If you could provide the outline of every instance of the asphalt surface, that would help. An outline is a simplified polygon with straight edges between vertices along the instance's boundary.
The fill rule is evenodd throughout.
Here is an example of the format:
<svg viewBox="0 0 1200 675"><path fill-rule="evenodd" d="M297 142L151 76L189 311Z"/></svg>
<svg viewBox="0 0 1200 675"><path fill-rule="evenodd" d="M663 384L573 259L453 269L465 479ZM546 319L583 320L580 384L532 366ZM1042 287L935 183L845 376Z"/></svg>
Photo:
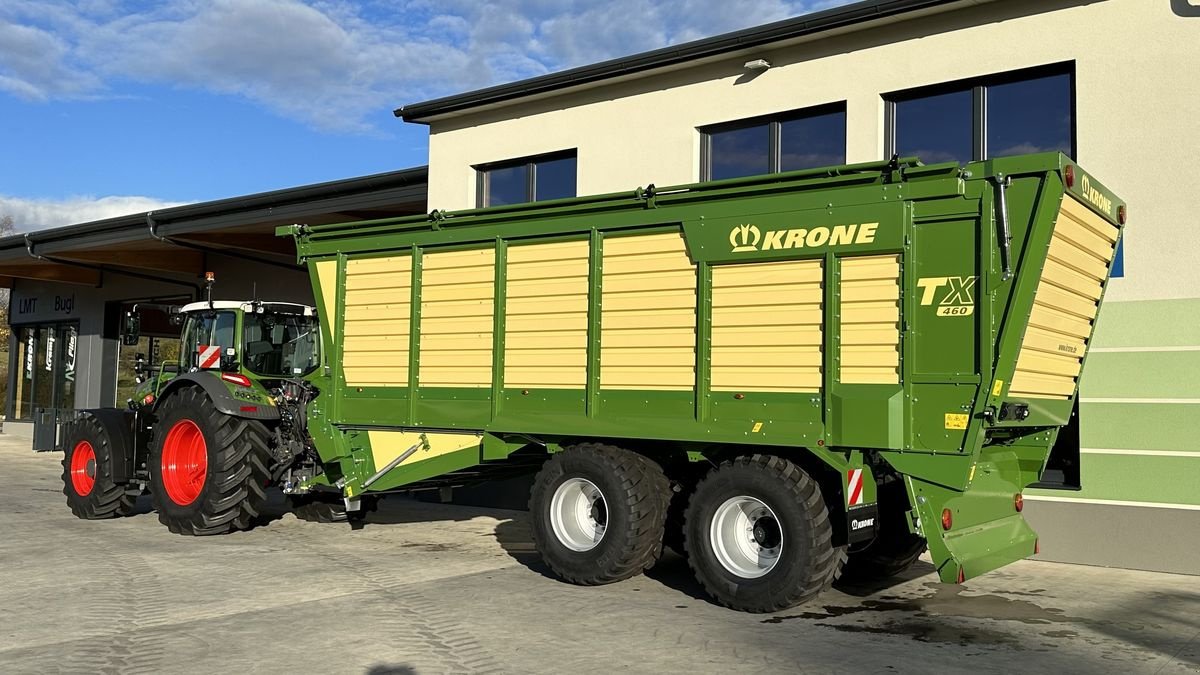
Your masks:
<svg viewBox="0 0 1200 675"><path fill-rule="evenodd" d="M705 600L682 559L669 557L645 576L607 587L580 588L549 578L533 553L525 515L515 512L390 500L362 528L301 522L278 507L276 520L250 532L194 539L170 534L141 499L142 514L114 521L84 521L73 518L60 491L60 454L32 454L26 441L0 437L0 673L102 672L145 673L308 672L390 674L460 672L549 673L625 672L984 673L1200 673L1200 578L1025 561L959 586L940 585L926 562L889 586L832 590L810 605L775 615L749 615L722 609Z"/></svg>

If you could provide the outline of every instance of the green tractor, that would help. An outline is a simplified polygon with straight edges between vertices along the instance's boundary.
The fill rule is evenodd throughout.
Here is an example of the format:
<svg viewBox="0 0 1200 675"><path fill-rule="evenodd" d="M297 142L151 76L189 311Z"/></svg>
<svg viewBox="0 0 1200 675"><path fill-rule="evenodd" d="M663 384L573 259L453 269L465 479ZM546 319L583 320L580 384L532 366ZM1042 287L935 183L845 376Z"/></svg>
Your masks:
<svg viewBox="0 0 1200 675"><path fill-rule="evenodd" d="M131 513L136 497L149 491L160 519L172 532L187 535L218 534L251 527L262 517L268 486L295 483L297 477L287 475L302 454L308 453L302 403L316 395L303 378L322 367L320 332L313 307L294 303L211 300L212 274L207 279L209 299L181 306L140 305L126 315L121 339L126 346L138 344L141 310L164 310L181 329L180 361L149 370L141 353L136 359L137 388L126 409L76 410L62 431L64 493L74 514L86 520L117 517ZM313 494L288 498L298 517L310 520L338 520L346 517L340 498Z"/></svg>

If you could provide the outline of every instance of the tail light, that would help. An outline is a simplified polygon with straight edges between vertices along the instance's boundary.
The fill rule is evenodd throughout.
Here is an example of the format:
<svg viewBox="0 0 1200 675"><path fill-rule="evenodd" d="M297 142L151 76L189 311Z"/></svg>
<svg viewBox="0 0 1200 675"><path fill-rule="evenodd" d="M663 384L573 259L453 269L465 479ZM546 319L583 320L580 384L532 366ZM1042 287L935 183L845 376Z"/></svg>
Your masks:
<svg viewBox="0 0 1200 675"><path fill-rule="evenodd" d="M1035 539L1034 554L1036 555L1040 553L1040 541L1039 539Z"/></svg>
<svg viewBox="0 0 1200 675"><path fill-rule="evenodd" d="M1014 503L1015 509L1018 513L1023 511L1023 495L1019 493L1014 496Z"/></svg>
<svg viewBox="0 0 1200 675"><path fill-rule="evenodd" d="M1119 205L1117 210L1118 222L1122 225L1126 224L1127 213L1125 205Z"/></svg>
<svg viewBox="0 0 1200 675"><path fill-rule="evenodd" d="M953 518L952 513L950 509L946 508L947 509L943 509L941 516L941 523L944 530L950 530L953 524Z"/></svg>
<svg viewBox="0 0 1200 675"><path fill-rule="evenodd" d="M1075 173L1073 165L1068 165L1064 167L1064 176L1066 184L1068 188L1073 188L1075 184Z"/></svg>
<svg viewBox="0 0 1200 675"><path fill-rule="evenodd" d="M965 583L965 571L961 566L958 570L956 582L960 584Z"/></svg>
<svg viewBox="0 0 1200 675"><path fill-rule="evenodd" d="M222 373L221 378L222 380L244 387L250 387L252 383L249 378L243 375L234 373Z"/></svg>

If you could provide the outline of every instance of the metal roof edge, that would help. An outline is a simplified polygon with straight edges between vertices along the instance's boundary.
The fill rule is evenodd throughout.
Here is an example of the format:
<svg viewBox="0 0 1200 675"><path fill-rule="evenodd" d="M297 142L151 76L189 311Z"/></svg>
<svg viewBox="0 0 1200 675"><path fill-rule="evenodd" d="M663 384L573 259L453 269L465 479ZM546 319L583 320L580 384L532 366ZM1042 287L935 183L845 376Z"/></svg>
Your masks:
<svg viewBox="0 0 1200 675"><path fill-rule="evenodd" d="M147 216L151 215L161 223L178 223L189 220L197 220L216 215L249 211L267 206L283 206L339 196L399 187L412 186L427 182L428 165L388 172L299 186L235 197L183 205L149 212L141 212L100 220L34 231L0 238L0 249L25 248L27 236L37 244L128 229L145 229Z"/></svg>
<svg viewBox="0 0 1200 675"><path fill-rule="evenodd" d="M689 61L846 27L869 21L896 17L919 10L958 3L962 0L865 0L860 2L698 40L527 79L407 105L394 110L393 114L407 122L424 123L431 117L547 92L652 70Z"/></svg>

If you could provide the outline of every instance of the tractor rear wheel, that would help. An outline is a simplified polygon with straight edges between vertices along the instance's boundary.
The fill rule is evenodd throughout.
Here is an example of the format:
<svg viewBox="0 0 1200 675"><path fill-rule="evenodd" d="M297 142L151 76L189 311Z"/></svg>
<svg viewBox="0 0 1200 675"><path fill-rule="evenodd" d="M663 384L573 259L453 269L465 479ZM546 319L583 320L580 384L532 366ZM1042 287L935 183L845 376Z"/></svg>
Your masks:
<svg viewBox="0 0 1200 675"><path fill-rule="evenodd" d="M127 449L115 447L106 429L93 416L85 415L65 428L63 436L64 451L62 480L64 484L63 491L73 514L82 519L105 519L129 515L134 510L135 496L126 493L126 486L113 482L113 464L122 460Z"/></svg>
<svg viewBox="0 0 1200 675"><path fill-rule="evenodd" d="M344 501L339 493L320 493L314 492L308 494L287 496L287 502L292 513L298 520L321 523L331 523L353 521L359 521L365 518L367 513L377 510L378 499L372 496L361 496L361 509L354 512L347 512Z"/></svg>
<svg viewBox="0 0 1200 675"><path fill-rule="evenodd" d="M262 422L227 415L218 411L205 393L197 387L186 387L173 393L158 409L150 458L151 490L160 521L173 532L184 535L208 535L250 529L262 515L269 479L269 431Z"/></svg>
<svg viewBox="0 0 1200 675"><path fill-rule="evenodd" d="M727 460L702 479L690 499L686 517L685 539L688 561L700 584L722 605L747 612L770 612L785 609L812 599L832 583L841 550L832 545L832 523L818 483L794 463L776 456L754 455Z"/></svg>
<svg viewBox="0 0 1200 675"><path fill-rule="evenodd" d="M544 562L560 578L580 585L600 585L633 577L654 564L662 553L663 529L670 497L669 483L660 466L637 453L608 445L586 443L569 447L549 459L535 478L530 503L534 544Z"/></svg>

